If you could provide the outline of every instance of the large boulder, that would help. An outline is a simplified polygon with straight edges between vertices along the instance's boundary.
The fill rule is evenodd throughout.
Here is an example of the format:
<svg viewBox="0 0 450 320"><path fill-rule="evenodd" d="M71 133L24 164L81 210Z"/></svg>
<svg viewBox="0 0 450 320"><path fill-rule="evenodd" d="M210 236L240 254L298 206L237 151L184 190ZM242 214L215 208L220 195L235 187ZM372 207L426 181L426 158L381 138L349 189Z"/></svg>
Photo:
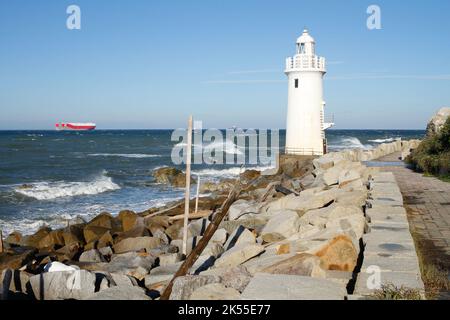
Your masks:
<svg viewBox="0 0 450 320"><path fill-rule="evenodd" d="M151 300L150 296L147 296L144 289L139 287L133 286L113 286L102 290L86 298L86 300Z"/></svg>
<svg viewBox="0 0 450 320"><path fill-rule="evenodd" d="M240 297L244 300L329 300L344 300L347 293L344 286L333 282L329 280L310 277L306 276L288 275L274 274L258 273L250 282Z"/></svg>
<svg viewBox="0 0 450 320"><path fill-rule="evenodd" d="M134 238L129 238L122 240L114 245L113 249L115 253L123 253L131 251L139 251L144 249L148 251L157 247L161 244L161 240L159 238L151 237L138 237Z"/></svg>
<svg viewBox="0 0 450 320"><path fill-rule="evenodd" d="M186 253L188 256L191 252L196 246L202 237L200 236L197 236L193 237L189 237L187 240L186 249ZM182 239L178 239L176 240L172 240L170 244L174 246L178 247L180 253L181 251L182 253L183 241Z"/></svg>
<svg viewBox="0 0 450 320"><path fill-rule="evenodd" d="M301 253L276 263L263 269L262 272L266 273L275 274L279 274L298 275L325 278L325 270L320 266L321 262L320 258L314 255L305 253Z"/></svg>
<svg viewBox="0 0 450 320"><path fill-rule="evenodd" d="M100 250L92 249L91 250L85 251L80 255L79 261L82 262L104 262L106 261L103 256L99 251Z"/></svg>
<svg viewBox="0 0 450 320"><path fill-rule="evenodd" d="M185 187L186 185L186 175L181 170L171 167L163 167L161 168L155 169L153 172L153 176L155 179L156 183L170 184L175 187ZM195 179L191 177L191 184L195 183Z"/></svg>
<svg viewBox="0 0 450 320"><path fill-rule="evenodd" d="M50 272L45 272L34 276L30 278L30 283L36 299L41 300L54 300L75 299L79 300L85 299L95 293L96 274L95 274L85 270L76 270L74 271Z"/></svg>
<svg viewBox="0 0 450 320"><path fill-rule="evenodd" d="M301 214L307 211L312 209L316 209L324 207L332 203L337 197L338 189L333 188L328 190L313 192L303 192L298 196L292 194L279 199L272 202L265 206L262 211L267 212L282 210L293 210L298 212Z"/></svg>
<svg viewBox="0 0 450 320"><path fill-rule="evenodd" d="M136 224L136 222L139 216L134 212L129 210L123 210L119 212L118 218L121 222L122 226L122 230L125 231L125 232L134 228Z"/></svg>
<svg viewBox="0 0 450 320"><path fill-rule="evenodd" d="M206 230L206 229L210 223L209 220L204 218L205 219L199 219L192 221L188 224L188 235L192 237L197 236L203 236L203 235Z"/></svg>
<svg viewBox="0 0 450 320"><path fill-rule="evenodd" d="M111 230L113 229L118 231L121 229L119 223L111 214L106 212L102 212L91 220L87 225L93 227L93 226L105 228Z"/></svg>
<svg viewBox="0 0 450 320"><path fill-rule="evenodd" d="M227 241L226 241L224 246L225 250L228 250L235 246L243 244L255 244L256 242L256 238L254 233L248 229L240 225L231 233Z"/></svg>
<svg viewBox="0 0 450 320"><path fill-rule="evenodd" d="M285 239L298 232L300 222L298 214L294 211L287 210L275 215L269 220L267 224L262 231L261 235L263 240L266 242L276 242Z"/></svg>
<svg viewBox="0 0 450 320"><path fill-rule="evenodd" d="M23 236L22 235L20 232L16 231L14 231L8 235L4 241L6 243L10 245L20 245L21 240Z"/></svg>
<svg viewBox="0 0 450 320"><path fill-rule="evenodd" d="M65 245L69 245L75 243L79 244L80 245L84 243L83 227L79 225L71 225L69 226L63 230L62 235L64 242Z"/></svg>
<svg viewBox="0 0 450 320"><path fill-rule="evenodd" d="M63 230L55 230L57 231L53 231L49 232L46 236L39 240L38 244L38 248L44 248L53 249L57 247L63 247L65 243L63 235Z"/></svg>
<svg viewBox="0 0 450 320"><path fill-rule="evenodd" d="M191 297L192 292L198 288L211 283L219 283L221 280L221 278L217 276L193 275L188 275L186 276L182 276L175 279L170 297L170 300L187 300Z"/></svg>
<svg viewBox="0 0 450 320"><path fill-rule="evenodd" d="M0 253L0 271L6 269L19 269L25 265L33 259L35 254L38 251L34 248L26 247L20 247L12 249L8 252Z"/></svg>
<svg viewBox="0 0 450 320"><path fill-rule="evenodd" d="M4 300L10 299L14 299L16 297L23 297L32 296L32 292L30 292L29 287L29 279L33 275L25 271L7 269L0 273L0 288L2 284L3 286ZM0 291L0 295L3 293Z"/></svg>
<svg viewBox="0 0 450 320"><path fill-rule="evenodd" d="M207 181L202 182L200 186L200 192L203 193L215 192L218 193L228 192L234 185L236 180L232 179L224 179L219 182Z"/></svg>
<svg viewBox="0 0 450 320"><path fill-rule="evenodd" d="M156 258L151 255L143 253L131 252L120 254L116 254L111 257L111 261L109 263L102 265L102 270L97 267L100 271L104 271L112 273L116 273L131 276L141 281L149 273L152 268L156 263Z"/></svg>
<svg viewBox="0 0 450 320"><path fill-rule="evenodd" d="M93 225L87 225L83 230L84 240L85 238L86 243L91 243L96 241L100 239L105 233L110 231L112 229L105 227Z"/></svg>
<svg viewBox="0 0 450 320"><path fill-rule="evenodd" d="M254 170L250 169L245 171L239 175L240 181L241 183L245 184L249 183L260 176L261 174L261 172L257 170Z"/></svg>
<svg viewBox="0 0 450 320"><path fill-rule="evenodd" d="M46 237L51 231L51 229L47 227L41 227L37 232L32 235L22 237L20 244L21 246L25 246L37 248L41 248L40 243L40 241Z"/></svg>
<svg viewBox="0 0 450 320"><path fill-rule="evenodd" d="M349 236L345 235L339 235L328 241L327 243L314 253L317 256L321 259L321 265L323 269L329 270L352 271L355 269L357 263L358 255L358 251L355 246L352 240Z"/></svg>
<svg viewBox="0 0 450 320"><path fill-rule="evenodd" d="M232 247L232 248L224 253L220 258L216 260L214 266L218 268L223 267L233 267L239 265L248 260L258 255L264 251L264 246L257 244L253 244L245 243L240 245Z"/></svg>
<svg viewBox="0 0 450 320"><path fill-rule="evenodd" d="M431 118L426 128L428 136L432 136L439 133L441 128L442 128L446 121L449 116L450 118L450 107L443 107Z"/></svg>
<svg viewBox="0 0 450 320"><path fill-rule="evenodd" d="M169 237L172 240L182 239L183 237L183 221L181 220L179 220L175 222L165 230L165 232Z"/></svg>
<svg viewBox="0 0 450 320"><path fill-rule="evenodd" d="M190 300L238 300L240 297L240 292L233 288L229 288L221 283L211 283L200 287L193 291L190 296Z"/></svg>
<svg viewBox="0 0 450 320"><path fill-rule="evenodd" d="M147 227L143 225L138 225L127 231L114 234L114 239L115 243L119 242L125 239L130 238L145 237L150 236L150 233Z"/></svg>
<svg viewBox="0 0 450 320"><path fill-rule="evenodd" d="M247 213L258 213L259 209L259 208L256 207L255 202L248 201L246 200L240 199L236 201L230 206L228 213L229 220L236 220Z"/></svg>
<svg viewBox="0 0 450 320"><path fill-rule="evenodd" d="M240 265L230 268L226 267L220 268L212 268L204 271L199 274L204 275L212 275L219 276L221 280L221 283L227 287L233 288L240 292L242 292L248 284L251 278L252 278L252 274L248 271L246 267L242 265Z"/></svg>

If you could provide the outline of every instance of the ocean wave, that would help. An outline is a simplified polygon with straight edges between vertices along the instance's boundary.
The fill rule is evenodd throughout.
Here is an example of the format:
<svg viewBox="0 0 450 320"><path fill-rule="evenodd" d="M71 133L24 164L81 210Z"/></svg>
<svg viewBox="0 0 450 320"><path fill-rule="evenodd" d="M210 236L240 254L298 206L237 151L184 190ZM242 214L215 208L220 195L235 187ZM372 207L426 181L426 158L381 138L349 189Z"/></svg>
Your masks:
<svg viewBox="0 0 450 320"><path fill-rule="evenodd" d="M58 198L85 195L93 195L101 193L120 189L120 186L113 182L111 178L102 174L101 176L96 178L92 181L86 182L45 182L33 183L28 187L19 187L14 189L14 191L25 196L39 200L50 200Z"/></svg>
<svg viewBox="0 0 450 320"><path fill-rule="evenodd" d="M266 166L258 166L256 167L234 167L222 169L206 169L194 170L192 173L195 175L199 175L202 177L206 176L207 177L216 177L220 178L225 177L233 177L237 176L241 173L242 173L246 170L254 170L263 171L267 169L271 169L274 167Z"/></svg>
<svg viewBox="0 0 450 320"><path fill-rule="evenodd" d="M122 154L104 153L98 153L94 154L88 154L88 156L95 157L115 157L134 158L148 158L161 157L161 155L149 154Z"/></svg>
<svg viewBox="0 0 450 320"><path fill-rule="evenodd" d="M402 138L397 137L395 138L390 138L380 139L376 139L368 140L369 142L380 143L392 142L398 140Z"/></svg>
<svg viewBox="0 0 450 320"><path fill-rule="evenodd" d="M212 152L212 151L225 153L229 154L233 154L242 155L243 153L237 145L231 141L227 140L228 141L222 142L223 141L214 142L205 145L199 144L193 144L194 150L194 154L196 151L197 153L196 148L202 148L202 152ZM184 147L188 144L182 142L177 144L174 146L180 147Z"/></svg>
<svg viewBox="0 0 450 320"><path fill-rule="evenodd" d="M354 137L343 137L345 138L341 138L341 140L335 143L329 145L330 150L331 149L338 149L336 150L345 149L372 149L373 147L372 145L368 144L364 145L358 138Z"/></svg>

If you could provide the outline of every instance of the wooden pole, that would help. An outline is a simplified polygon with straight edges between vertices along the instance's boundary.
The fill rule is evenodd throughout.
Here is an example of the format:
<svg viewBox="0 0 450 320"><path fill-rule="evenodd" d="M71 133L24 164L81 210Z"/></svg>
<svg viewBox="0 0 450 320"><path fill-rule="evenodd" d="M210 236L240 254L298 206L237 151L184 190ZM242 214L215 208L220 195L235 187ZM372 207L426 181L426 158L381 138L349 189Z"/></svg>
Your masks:
<svg viewBox="0 0 450 320"><path fill-rule="evenodd" d="M0 232L0 253L3 253L4 249L3 242L3 237L1 229Z"/></svg>
<svg viewBox="0 0 450 320"><path fill-rule="evenodd" d="M185 171L186 176L185 203L184 219L183 238L182 253L185 257L187 253L188 223L189 214L190 192L190 184L191 176L190 172L191 162L191 158L192 136L192 127L193 121L192 116L190 116L188 122L187 140L186 159L186 173Z"/></svg>
<svg viewBox="0 0 450 320"><path fill-rule="evenodd" d="M195 208L195 213L194 211L195 215L198 211L198 205L199 199L200 187L201 179L199 174L197 177L197 188L196 197Z"/></svg>
<svg viewBox="0 0 450 320"><path fill-rule="evenodd" d="M215 214L213 219L206 229L204 234L197 245L192 251L171 280L165 289L160 298L160 300L168 300L171 294L174 281L177 277L186 275L197 260L207 245L209 241L215 232L218 228L221 222L228 212L229 208L238 197L242 189L239 183L230 192L226 200Z"/></svg>

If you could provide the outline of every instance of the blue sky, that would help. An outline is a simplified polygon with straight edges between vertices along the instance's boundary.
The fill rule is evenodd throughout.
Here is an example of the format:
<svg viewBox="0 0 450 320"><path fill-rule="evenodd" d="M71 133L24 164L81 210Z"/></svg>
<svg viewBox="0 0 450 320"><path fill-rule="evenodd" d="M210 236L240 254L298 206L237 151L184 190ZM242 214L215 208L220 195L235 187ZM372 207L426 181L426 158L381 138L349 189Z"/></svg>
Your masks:
<svg viewBox="0 0 450 320"><path fill-rule="evenodd" d="M316 52L329 61L324 84L327 115L333 114L338 129L422 129L433 113L441 107L450 105L450 34L450 1L410 1L392 0L290 1L236 0L218 1L82 0L34 1L0 1L0 129L52 129L56 121L94 121L101 128L170 128L183 127L190 112L207 127L225 127L284 128L287 104L287 84L283 70L285 58L294 54L296 39L306 25L316 40ZM81 7L81 30L67 30L66 25L66 9L71 3ZM382 30L367 30L367 6L377 4L381 7Z"/></svg>

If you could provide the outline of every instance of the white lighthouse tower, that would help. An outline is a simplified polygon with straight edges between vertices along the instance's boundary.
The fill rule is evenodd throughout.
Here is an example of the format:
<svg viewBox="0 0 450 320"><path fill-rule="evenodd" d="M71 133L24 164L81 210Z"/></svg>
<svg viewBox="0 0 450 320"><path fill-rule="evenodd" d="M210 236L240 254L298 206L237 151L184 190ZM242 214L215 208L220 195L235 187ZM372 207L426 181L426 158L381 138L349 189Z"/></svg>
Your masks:
<svg viewBox="0 0 450 320"><path fill-rule="evenodd" d="M315 41L305 28L302 35L297 39L296 46L296 54L292 57L287 58L285 72L288 77L288 104L285 153L292 155L323 155L326 151L326 142L324 130L332 126L332 123L324 123L324 109L325 103L323 99L323 77L326 72L325 63L325 58L319 57L315 54Z"/></svg>

